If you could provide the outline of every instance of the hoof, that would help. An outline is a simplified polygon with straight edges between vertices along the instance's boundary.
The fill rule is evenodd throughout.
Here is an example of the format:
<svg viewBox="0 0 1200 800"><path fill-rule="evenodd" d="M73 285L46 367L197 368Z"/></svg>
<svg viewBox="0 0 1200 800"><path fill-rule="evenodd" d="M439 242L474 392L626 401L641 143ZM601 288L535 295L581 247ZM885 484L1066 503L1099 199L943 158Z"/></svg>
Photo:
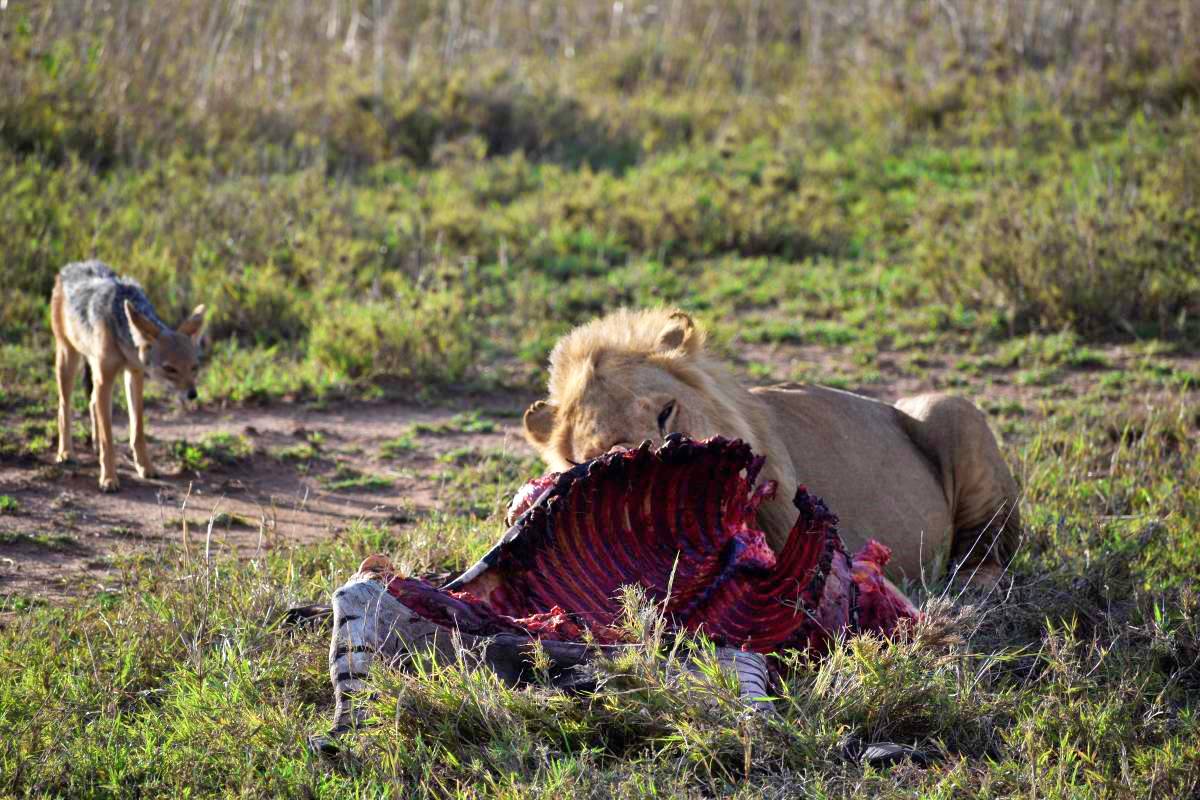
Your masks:
<svg viewBox="0 0 1200 800"><path fill-rule="evenodd" d="M101 492L110 494L119 491L119 482L115 479L106 480L100 480L99 487Z"/></svg>
<svg viewBox="0 0 1200 800"><path fill-rule="evenodd" d="M142 479L153 479L158 477L158 472L152 467L147 467L135 466L138 476Z"/></svg>
<svg viewBox="0 0 1200 800"><path fill-rule="evenodd" d="M311 751L320 756L331 758L336 756L340 753L341 749L334 735L318 735L308 736L307 743Z"/></svg>
<svg viewBox="0 0 1200 800"><path fill-rule="evenodd" d="M908 760L919 766L929 766L934 760L934 755L914 747L888 742L867 743L857 740L852 740L843 744L842 755L848 760L878 768L890 766Z"/></svg>
<svg viewBox="0 0 1200 800"><path fill-rule="evenodd" d="M69 464L75 461L73 453L68 453L60 452L56 455L55 462L58 464Z"/></svg>
<svg viewBox="0 0 1200 800"><path fill-rule="evenodd" d="M310 605L292 607L285 610L281 618L282 625L315 630L324 627L331 627L333 620L333 608L327 605L314 604Z"/></svg>

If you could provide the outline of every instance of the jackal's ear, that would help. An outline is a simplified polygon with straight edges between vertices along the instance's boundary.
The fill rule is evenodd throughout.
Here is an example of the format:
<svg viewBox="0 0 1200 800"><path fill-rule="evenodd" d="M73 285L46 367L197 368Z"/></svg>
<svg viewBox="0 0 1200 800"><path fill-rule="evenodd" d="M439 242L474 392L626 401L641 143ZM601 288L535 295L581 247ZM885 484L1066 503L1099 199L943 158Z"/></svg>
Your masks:
<svg viewBox="0 0 1200 800"><path fill-rule="evenodd" d="M160 330L156 323L137 310L129 301L125 300L123 305L125 313L130 325L130 331L135 344L140 347L148 347L159 337Z"/></svg>
<svg viewBox="0 0 1200 800"><path fill-rule="evenodd" d="M555 406L545 401L539 400L529 406L523 416L524 429L527 440L536 447L545 446L553 432L557 410Z"/></svg>
<svg viewBox="0 0 1200 800"><path fill-rule="evenodd" d="M193 310L192 314L179 325L177 329L178 333L188 336L198 343L202 333L206 308L204 305L199 305Z"/></svg>
<svg viewBox="0 0 1200 800"><path fill-rule="evenodd" d="M703 343L703 333L693 322L690 316L680 310L670 314L666 325L660 333L658 339L658 349L663 352L682 351L690 355L698 351Z"/></svg>

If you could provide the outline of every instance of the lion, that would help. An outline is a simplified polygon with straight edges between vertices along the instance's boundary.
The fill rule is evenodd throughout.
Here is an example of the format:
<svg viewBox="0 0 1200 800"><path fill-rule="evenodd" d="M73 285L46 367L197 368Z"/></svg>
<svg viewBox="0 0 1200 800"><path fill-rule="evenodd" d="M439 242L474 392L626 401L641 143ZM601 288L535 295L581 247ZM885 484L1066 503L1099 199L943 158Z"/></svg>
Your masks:
<svg viewBox="0 0 1200 800"><path fill-rule="evenodd" d="M656 446L674 432L701 439L716 435L743 440L766 459L762 476L778 483L776 497L759 508L759 521L773 550L782 550L796 516L791 500L800 485L824 499L840 520L840 531L851 553L873 538L892 550L887 576L894 581L928 581L951 573L994 582L1014 553L1021 534L1017 485L981 410L964 398L938 393L915 395L890 404L829 387L794 383L746 389L705 349L705 332L680 310L619 310L574 329L556 344L549 361L548 397L529 406L523 417L525 435L551 471L562 471L614 449L635 447L647 439Z"/></svg>

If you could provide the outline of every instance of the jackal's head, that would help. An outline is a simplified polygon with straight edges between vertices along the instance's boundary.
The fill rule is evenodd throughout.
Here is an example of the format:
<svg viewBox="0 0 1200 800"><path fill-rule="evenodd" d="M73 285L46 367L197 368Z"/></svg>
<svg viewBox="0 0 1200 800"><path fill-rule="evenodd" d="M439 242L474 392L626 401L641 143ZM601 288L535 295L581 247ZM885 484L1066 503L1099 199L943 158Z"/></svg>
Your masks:
<svg viewBox="0 0 1200 800"><path fill-rule="evenodd" d="M162 381L193 401L197 396L196 385L199 369L199 342L203 327L205 310L205 305L197 306L189 317L173 330L163 327L138 311L130 302L126 301L123 306L130 324L130 330L142 362L151 377Z"/></svg>

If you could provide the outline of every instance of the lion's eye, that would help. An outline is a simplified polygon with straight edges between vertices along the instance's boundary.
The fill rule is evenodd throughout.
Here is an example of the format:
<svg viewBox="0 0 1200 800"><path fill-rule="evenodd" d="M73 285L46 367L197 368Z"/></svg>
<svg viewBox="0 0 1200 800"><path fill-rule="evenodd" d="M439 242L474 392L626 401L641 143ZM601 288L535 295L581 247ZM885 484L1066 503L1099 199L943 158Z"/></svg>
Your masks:
<svg viewBox="0 0 1200 800"><path fill-rule="evenodd" d="M671 399L663 408L660 412L657 419L658 427L660 434L665 437L667 425L676 408L676 402Z"/></svg>

